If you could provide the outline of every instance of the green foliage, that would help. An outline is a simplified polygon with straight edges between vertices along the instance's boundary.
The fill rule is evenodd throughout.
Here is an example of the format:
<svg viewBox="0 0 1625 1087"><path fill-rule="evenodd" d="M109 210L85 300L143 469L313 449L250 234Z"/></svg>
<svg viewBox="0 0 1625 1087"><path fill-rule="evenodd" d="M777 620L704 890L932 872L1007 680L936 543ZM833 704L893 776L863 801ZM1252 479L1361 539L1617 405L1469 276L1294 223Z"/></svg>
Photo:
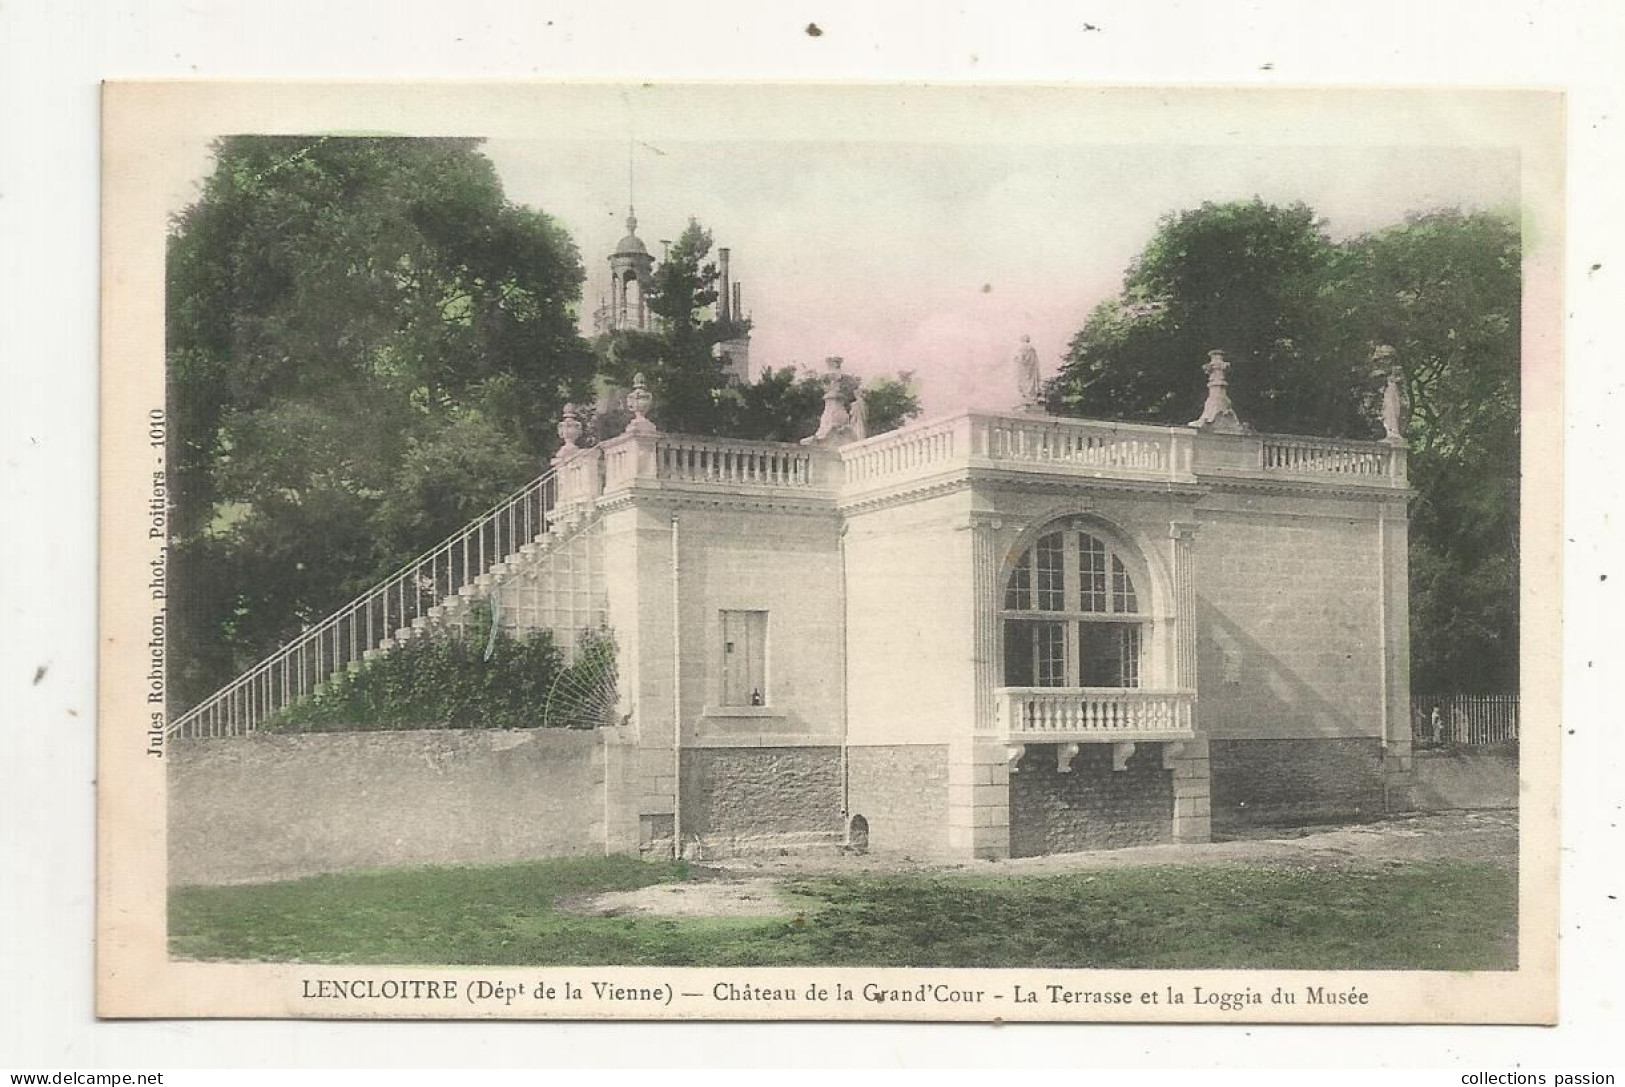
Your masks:
<svg viewBox="0 0 1625 1087"><path fill-rule="evenodd" d="M1383 378L1370 361L1376 344L1392 345L1405 375L1409 412L1410 481L1417 494L1411 526L1412 683L1416 688L1443 692L1515 690L1518 672L1517 618L1520 246L1515 223L1492 213L1436 212L1335 244L1308 207L1274 207L1256 200L1203 207L1167 217L1127 274L1121 296L1097 307L1074 339L1048 395L1052 411L1096 417L1179 424L1197 416L1205 392L1200 367L1209 349L1224 349L1233 366L1229 390L1241 417L1262 431L1380 438L1379 408Z"/></svg>
<svg viewBox="0 0 1625 1087"><path fill-rule="evenodd" d="M823 409L824 377L809 370L766 367L754 382L738 388L726 433L741 438L778 441L797 441L814 433ZM921 410L910 372L901 372L894 377L874 378L864 389L868 431L872 435L892 430L918 415ZM842 388L849 399L857 395L861 381L854 375L842 374Z"/></svg>
<svg viewBox="0 0 1625 1087"><path fill-rule="evenodd" d="M1108 869L1051 876L873 875L792 881L779 916L734 918L583 916L558 909L558 900L687 879L685 867L627 857L592 857L477 868L430 868L324 876L264 885L178 888L169 895L171 953L185 958L357 963L440 963L526 965L773 965L1046 968L1505 970L1516 966L1516 866L1416 863L1381 868L1231 867ZM1066 924L1035 923L1042 918L1066 918Z"/></svg>
<svg viewBox="0 0 1625 1087"><path fill-rule="evenodd" d="M660 323L657 332L619 331L599 340L600 370L623 387L630 387L634 374L642 372L655 399L652 417L665 430L696 434L719 433L725 421L723 395L728 380L715 346L744 332L746 324L716 320L710 311L718 296L717 285L720 271L710 259L713 235L693 218L654 270L650 309Z"/></svg>
<svg viewBox="0 0 1625 1087"><path fill-rule="evenodd" d="M544 726L543 707L558 676L569 668L547 630L515 636L500 628L492 641L490 610L476 607L464 632L440 631L405 643L318 688L316 693L276 715L261 727L270 732L386 731L481 728L512 729Z"/></svg>
<svg viewBox="0 0 1625 1087"><path fill-rule="evenodd" d="M169 241L167 287L171 489L172 695L180 707L198 699L260 656L544 469L560 405L588 388L593 359L574 327L583 268L570 237L545 214L507 202L493 167L473 140L235 136L215 143L215 167L198 201L175 218Z"/></svg>
<svg viewBox="0 0 1625 1087"><path fill-rule="evenodd" d="M1338 379L1313 352L1321 315L1318 300L1333 248L1312 211L1301 204L1282 209L1256 200L1203 207L1164 217L1155 236L1127 272L1121 297L1098 306L1073 341L1052 394L1062 409L1094 417L1127 418L1179 425L1198 416L1205 395L1199 369L1211 349L1223 349L1234 366L1231 395L1241 417L1264 430L1289 430L1326 417Z"/></svg>

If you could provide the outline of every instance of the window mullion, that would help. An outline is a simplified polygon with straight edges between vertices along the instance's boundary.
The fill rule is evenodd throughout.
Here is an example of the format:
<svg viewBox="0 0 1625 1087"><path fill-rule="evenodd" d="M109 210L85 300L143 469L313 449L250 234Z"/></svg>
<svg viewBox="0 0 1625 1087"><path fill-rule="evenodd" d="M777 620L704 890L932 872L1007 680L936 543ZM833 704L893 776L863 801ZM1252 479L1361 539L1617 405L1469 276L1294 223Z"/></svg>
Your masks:
<svg viewBox="0 0 1625 1087"><path fill-rule="evenodd" d="M1081 611L1081 580L1079 564L1078 532L1068 530L1064 535L1064 604L1067 612ZM1073 688L1081 686L1081 664L1082 638L1076 622L1069 619L1063 625L1065 643L1066 685Z"/></svg>

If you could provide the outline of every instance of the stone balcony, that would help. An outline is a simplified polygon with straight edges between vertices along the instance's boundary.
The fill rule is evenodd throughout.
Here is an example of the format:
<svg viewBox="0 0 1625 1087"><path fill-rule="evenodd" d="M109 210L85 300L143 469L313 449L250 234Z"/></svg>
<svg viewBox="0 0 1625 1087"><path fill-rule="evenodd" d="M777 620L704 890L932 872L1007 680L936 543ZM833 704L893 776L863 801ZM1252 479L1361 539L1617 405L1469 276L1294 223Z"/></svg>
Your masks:
<svg viewBox="0 0 1625 1087"><path fill-rule="evenodd" d="M1160 742L1194 740L1194 691L1129 688L1004 687L995 689L994 740L1005 743Z"/></svg>
<svg viewBox="0 0 1625 1087"><path fill-rule="evenodd" d="M567 517L590 506L601 496L633 489L736 492L846 507L909 492L936 481L973 476L1090 480L1117 486L1194 486L1205 480L1244 479L1312 486L1405 491L1407 485L1403 445L1285 435L1221 433L1188 427L1129 424L1019 413L967 410L844 445L781 443L640 431L627 433L590 448L566 448L555 461L559 471L558 516Z"/></svg>

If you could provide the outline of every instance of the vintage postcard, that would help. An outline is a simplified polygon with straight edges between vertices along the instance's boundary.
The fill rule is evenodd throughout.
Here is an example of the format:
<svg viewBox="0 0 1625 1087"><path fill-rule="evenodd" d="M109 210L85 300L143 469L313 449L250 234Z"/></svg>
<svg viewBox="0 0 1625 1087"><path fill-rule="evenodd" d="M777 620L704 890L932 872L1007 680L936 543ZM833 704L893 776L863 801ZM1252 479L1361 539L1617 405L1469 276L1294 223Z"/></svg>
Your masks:
<svg viewBox="0 0 1625 1087"><path fill-rule="evenodd" d="M844 85L276 84L118 83L105 88L98 1010L103 1017L520 1018L1549 1023L1555 1022L1563 98L1543 91Z"/></svg>

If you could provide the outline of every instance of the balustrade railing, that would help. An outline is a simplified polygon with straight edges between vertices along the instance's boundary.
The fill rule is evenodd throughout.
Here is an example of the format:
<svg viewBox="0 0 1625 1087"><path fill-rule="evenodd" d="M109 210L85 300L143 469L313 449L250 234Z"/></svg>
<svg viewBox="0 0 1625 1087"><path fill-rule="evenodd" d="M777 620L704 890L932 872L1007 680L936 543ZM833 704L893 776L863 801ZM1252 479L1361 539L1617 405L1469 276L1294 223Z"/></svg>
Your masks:
<svg viewBox="0 0 1625 1087"><path fill-rule="evenodd" d="M946 469L990 462L1074 468L1096 474L1121 474L1128 478L1188 476L1192 468L1193 435L1173 428L1050 417L1026 417L995 413L967 412L935 422L911 426L842 448L845 487L859 491L929 475Z"/></svg>
<svg viewBox="0 0 1625 1087"><path fill-rule="evenodd" d="M867 483L948 464L965 454L968 435L966 420L955 418L940 422L907 427L842 449L844 481L849 485Z"/></svg>
<svg viewBox="0 0 1625 1087"><path fill-rule="evenodd" d="M306 630L206 700L177 717L166 730L171 737L197 738L245 734L292 703L312 694L320 684L364 659L364 655L425 624L431 611L547 531L548 516L557 498L556 474L549 471L366 592Z"/></svg>
<svg viewBox="0 0 1625 1087"><path fill-rule="evenodd" d="M995 698L998 714L996 726L1005 736L1065 740L1098 738L1127 740L1149 736L1168 738L1193 735L1194 694L1187 691L1158 691L1127 688L1054 688L1018 687L996 689Z"/></svg>
<svg viewBox="0 0 1625 1087"><path fill-rule="evenodd" d="M654 462L657 479L681 482L747 485L792 488L815 486L812 454L806 449L778 444L662 435L654 439Z"/></svg>
<svg viewBox="0 0 1625 1087"><path fill-rule="evenodd" d="M1260 450L1260 468L1267 472L1284 472L1314 474L1322 473L1387 479L1394 471L1392 448L1375 443L1361 443L1301 437L1267 435L1262 438Z"/></svg>
<svg viewBox="0 0 1625 1087"><path fill-rule="evenodd" d="M986 428L985 453L990 459L1062 464L1072 466L1156 473L1168 470L1172 440L1167 431L1126 429L1104 423L1053 419L1032 420L993 417L978 421Z"/></svg>

